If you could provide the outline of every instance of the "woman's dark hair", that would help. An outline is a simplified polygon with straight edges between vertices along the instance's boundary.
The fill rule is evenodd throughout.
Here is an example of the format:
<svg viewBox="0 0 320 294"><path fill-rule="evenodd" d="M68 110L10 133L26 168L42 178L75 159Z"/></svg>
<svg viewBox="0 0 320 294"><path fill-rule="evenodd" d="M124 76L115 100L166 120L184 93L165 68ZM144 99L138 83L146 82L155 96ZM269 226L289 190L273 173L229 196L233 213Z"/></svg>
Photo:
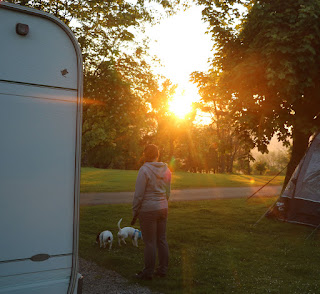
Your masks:
<svg viewBox="0 0 320 294"><path fill-rule="evenodd" d="M159 151L157 146L153 144L150 144L146 146L143 153L144 153L144 161L147 162L151 162L157 158L159 157Z"/></svg>

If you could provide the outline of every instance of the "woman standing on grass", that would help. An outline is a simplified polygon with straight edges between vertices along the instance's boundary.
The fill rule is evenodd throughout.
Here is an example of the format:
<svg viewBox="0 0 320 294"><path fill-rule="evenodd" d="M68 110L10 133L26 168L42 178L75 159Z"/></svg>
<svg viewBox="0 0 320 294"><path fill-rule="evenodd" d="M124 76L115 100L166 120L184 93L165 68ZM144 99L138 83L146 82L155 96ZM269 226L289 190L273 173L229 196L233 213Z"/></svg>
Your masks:
<svg viewBox="0 0 320 294"><path fill-rule="evenodd" d="M145 267L142 271L136 274L136 278L141 279L148 280L152 279L153 274L160 277L165 277L167 273L169 253L168 244L166 238L166 227L168 211L168 200L170 196L171 180L171 173L167 165L162 162L158 162L159 152L156 145L151 144L146 146L143 154L145 163L140 169L137 177L133 202L133 215L132 226L135 222L136 218L139 218L140 226L145 245L144 256ZM159 266L154 273L155 268L157 249L158 251Z"/></svg>

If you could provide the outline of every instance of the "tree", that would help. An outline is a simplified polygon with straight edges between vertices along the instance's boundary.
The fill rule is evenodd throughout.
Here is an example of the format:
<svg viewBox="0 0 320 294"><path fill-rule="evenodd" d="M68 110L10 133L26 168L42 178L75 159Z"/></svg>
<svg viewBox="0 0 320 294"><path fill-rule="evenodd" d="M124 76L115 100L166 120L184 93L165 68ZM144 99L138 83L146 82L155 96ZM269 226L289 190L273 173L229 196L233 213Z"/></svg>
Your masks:
<svg viewBox="0 0 320 294"><path fill-rule="evenodd" d="M210 24L210 31L217 42L216 53L212 61L211 75L217 85L212 90L219 94L227 103L231 112L234 126L238 132L243 134L257 146L263 152L267 151L267 146L273 135L277 133L278 139L287 144L290 136L293 144L291 157L286 176L287 181L305 152L311 135L319 130L320 112L320 71L320 58L318 52L320 48L320 24L318 20L320 16L320 1L294 0L282 1L270 0L254 1L234 0L216 1L210 2L199 0L198 3L204 5L203 16ZM234 25L236 19L240 20L241 10L233 4L241 4L248 9L248 13L243 16L242 21Z"/></svg>
<svg viewBox="0 0 320 294"><path fill-rule="evenodd" d="M104 62L94 74L86 76L84 93L87 98L83 108L83 135L82 140L83 144L82 153L83 164L93 166L107 168L107 167L131 169L137 167L138 157L141 152L139 143L146 119L146 115L147 109L142 97L133 91L129 82L121 75L121 71L117 69L115 64L108 62ZM142 80L145 76L140 72ZM147 89L153 86L152 82Z"/></svg>
<svg viewBox="0 0 320 294"><path fill-rule="evenodd" d="M283 170L287 167L289 160L288 154L288 150L283 149L281 150L270 151L268 154L259 154L255 156L255 160L259 163L262 162L266 163L266 166L268 170L268 174L272 174L274 175Z"/></svg>
<svg viewBox="0 0 320 294"><path fill-rule="evenodd" d="M153 142L159 145L161 160L170 162L170 161L173 156L175 148L175 143L178 138L179 126L179 122L175 118L173 114L169 110L169 102L172 98L175 93L177 86L172 84L169 79L163 81L161 91L160 89L156 90L149 100L151 109L150 113L153 123L153 132L148 135L146 139L149 143Z"/></svg>
<svg viewBox="0 0 320 294"><path fill-rule="evenodd" d="M266 172L267 168L267 163L265 162L256 162L254 165L254 169L259 172L259 175L263 175Z"/></svg>
<svg viewBox="0 0 320 294"><path fill-rule="evenodd" d="M148 55L147 41L143 38L136 43L136 36L143 32L144 24L156 21L164 15L173 13L177 2L173 0L160 1L152 1L152 7L149 0L130 1L116 0L107 1L97 0L78 0L74 1L66 0L12 0L11 2L39 9L52 14L64 21L73 31L81 47L84 64L84 93L83 116L82 160L84 164L97 167L136 168L141 150L140 142L141 138L149 129L147 104L158 87L157 78L152 74L150 66L146 60L152 60Z"/></svg>
<svg viewBox="0 0 320 294"><path fill-rule="evenodd" d="M220 96L218 91L216 90L218 85L212 73L211 74L207 74L200 72L194 72L192 75L192 80L197 84L201 98L201 102L196 105L203 111L211 114L212 122L210 125L211 131L212 143L211 150L212 154L211 158L216 157L216 162L215 171L222 173L232 173L236 160L241 161L240 168L243 172L244 168L247 173L250 173L249 168L245 168L244 165L248 167L252 157L249 151L254 147L245 136L240 137L236 129L230 123L232 120L232 113L228 104L222 95Z"/></svg>

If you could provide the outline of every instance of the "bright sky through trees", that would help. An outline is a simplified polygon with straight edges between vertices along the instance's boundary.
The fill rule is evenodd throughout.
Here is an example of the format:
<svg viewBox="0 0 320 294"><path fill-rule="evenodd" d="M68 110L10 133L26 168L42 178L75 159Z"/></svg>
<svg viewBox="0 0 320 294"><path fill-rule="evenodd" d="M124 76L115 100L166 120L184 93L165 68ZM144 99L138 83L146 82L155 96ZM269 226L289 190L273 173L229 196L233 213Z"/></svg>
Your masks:
<svg viewBox="0 0 320 294"><path fill-rule="evenodd" d="M152 54L156 55L160 59L163 66L155 70L170 79L174 84L178 84L176 95L170 106L170 110L174 112L178 117L183 118L186 113L190 111L192 102L198 101L200 98L198 94L197 87L189 81L191 73L195 71L206 71L208 68L208 58L213 55L211 51L213 43L209 35L205 34L206 30L206 25L201 19L201 7L194 5L185 11L181 11L173 16L162 20L159 24L147 29L146 33L151 38L150 49Z"/></svg>

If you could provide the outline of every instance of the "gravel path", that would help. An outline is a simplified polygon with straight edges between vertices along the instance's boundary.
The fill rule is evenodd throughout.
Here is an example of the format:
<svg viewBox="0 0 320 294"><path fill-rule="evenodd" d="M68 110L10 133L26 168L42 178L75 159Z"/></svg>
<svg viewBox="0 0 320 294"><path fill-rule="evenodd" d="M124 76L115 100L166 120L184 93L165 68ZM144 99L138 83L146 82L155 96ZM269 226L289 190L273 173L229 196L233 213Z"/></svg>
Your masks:
<svg viewBox="0 0 320 294"><path fill-rule="evenodd" d="M131 284L123 277L117 273L113 271L105 269L95 264L84 259L79 257L79 272L84 276L83 285L83 294L157 294L146 287L143 287L137 284Z"/></svg>

